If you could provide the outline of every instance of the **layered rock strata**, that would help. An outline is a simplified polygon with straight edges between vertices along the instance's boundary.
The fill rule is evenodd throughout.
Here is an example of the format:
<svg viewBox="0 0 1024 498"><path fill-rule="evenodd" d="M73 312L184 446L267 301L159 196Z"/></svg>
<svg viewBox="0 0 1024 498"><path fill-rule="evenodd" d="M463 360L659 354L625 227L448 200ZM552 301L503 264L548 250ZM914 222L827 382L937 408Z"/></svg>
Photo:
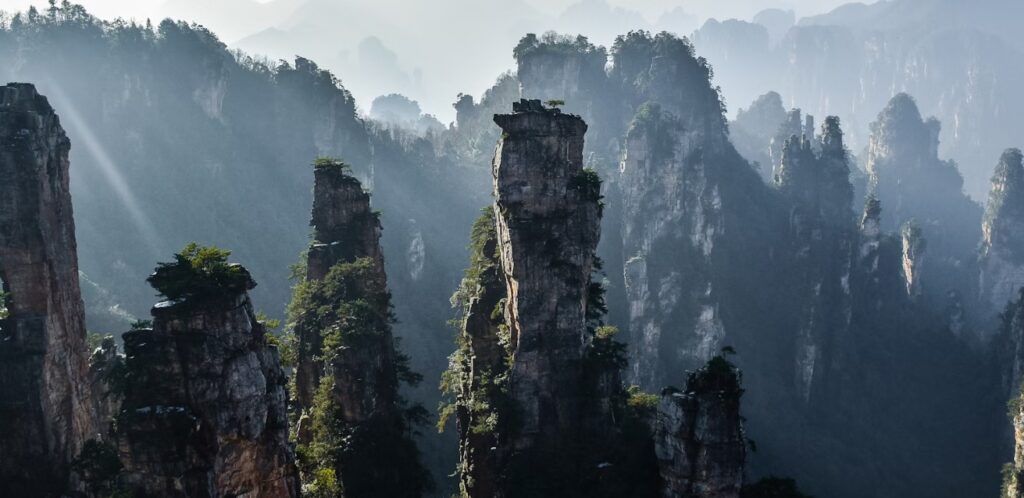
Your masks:
<svg viewBox="0 0 1024 498"><path fill-rule="evenodd" d="M56 496L68 488L69 464L95 429L87 379L88 366L83 304L80 293L74 221L69 188L69 141L51 105L31 84L10 84L0 88L0 198L0 280L3 302L0 306L0 400L0 496Z"/></svg>
<svg viewBox="0 0 1024 498"><path fill-rule="evenodd" d="M211 297L200 301L163 301L153 308L153 328L123 333L126 356L125 395L115 423L117 443L124 470L120 484L145 496L193 498L244 496L268 498L298 497L298 475L288 437L286 377L280 366L278 350L266 343L266 330L257 320L248 293L244 291Z"/></svg>
<svg viewBox="0 0 1024 498"><path fill-rule="evenodd" d="M743 484L747 442L740 413L740 398L742 394L739 373L727 360L719 356L714 358L703 368L690 374L684 391L668 388L663 391L659 402L655 427L655 449L662 481L662 497L667 498L738 498Z"/></svg>

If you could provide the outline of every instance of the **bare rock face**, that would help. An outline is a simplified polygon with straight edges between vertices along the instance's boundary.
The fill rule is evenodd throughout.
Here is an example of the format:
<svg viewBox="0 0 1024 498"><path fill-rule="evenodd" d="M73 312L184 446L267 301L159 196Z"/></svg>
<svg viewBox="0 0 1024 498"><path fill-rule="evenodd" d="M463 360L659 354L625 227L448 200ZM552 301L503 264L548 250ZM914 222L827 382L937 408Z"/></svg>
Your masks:
<svg viewBox="0 0 1024 498"><path fill-rule="evenodd" d="M984 307L990 313L1000 312L1010 301L1016 299L1018 289L1024 285L1024 168L1021 151L1017 149L1008 149L1002 156L992 178L992 184L983 224L980 263L980 292Z"/></svg>
<svg viewBox="0 0 1024 498"><path fill-rule="evenodd" d="M655 427L655 449L663 482L662 494L663 498L738 498L742 487L746 453L746 442L740 410L741 390L739 372L722 357L715 357L703 368L691 374L683 391L670 388L663 391L658 409Z"/></svg>
<svg viewBox="0 0 1024 498"><path fill-rule="evenodd" d="M374 269L386 287L383 255L379 244L381 227L378 218L370 208L370 197L358 180L344 172L341 165L315 168L314 200L311 223L314 230L314 240L308 252L306 279L312 281L322 280L333 266L340 262L352 262L359 258L369 258ZM321 330L309 330L299 327L296 331L300 344L296 373L296 401L301 410L310 407L323 370L323 364L313 358L321 352L323 339Z"/></svg>
<svg viewBox="0 0 1024 498"><path fill-rule="evenodd" d="M321 158L316 160L313 215L314 239L307 253L308 271L296 288L288 314L298 340L297 390L296 399L300 415L296 434L300 450L307 455L302 470L304 481L314 487L320 486L316 476L327 473L347 498L386 496L409 498L419 496L432 485L429 476L419 462L419 454L411 435L422 407L407 405L399 394L399 382L415 384L420 377L407 368L404 356L398 352L392 332L393 318L390 295L380 244L381 227L377 213L371 211L369 195L343 162Z"/></svg>
<svg viewBox="0 0 1024 498"><path fill-rule="evenodd" d="M69 462L76 456L82 444L95 430L87 379L87 358L83 304L80 294L74 222L69 190L68 159L70 144L53 109L31 84L10 84L0 88L0 178L5 179L0 184L0 281L4 295L0 325L0 415L4 425L0 439L0 496L55 496L67 489Z"/></svg>
<svg viewBox="0 0 1024 498"><path fill-rule="evenodd" d="M277 349L265 343L265 328L257 321L247 292L202 302L161 302L153 308L153 328L131 331L123 335L126 357L125 397L116 420L116 438L124 469L121 484L149 497L234 497L292 498L298 496L298 477L288 436L286 377L280 366Z"/></svg>
<svg viewBox="0 0 1024 498"><path fill-rule="evenodd" d="M1010 412L1014 438L1014 455L1013 462L1004 467L1003 477L1002 498L1024 498L1024 401L1024 396L1018 396L1011 404Z"/></svg>
<svg viewBox="0 0 1024 498"><path fill-rule="evenodd" d="M494 120L504 132L494 160L497 231L501 261L507 284L506 314L515 358L512 370L512 395L521 410L520 431L514 444L517 448L542 447L571 437L578 429L581 402L579 386L586 335L586 313L588 288L600 231L599 192L595 192L584 171L582 157L586 124L578 117L543 108L539 101L524 101L514 107L514 114L496 115Z"/></svg>

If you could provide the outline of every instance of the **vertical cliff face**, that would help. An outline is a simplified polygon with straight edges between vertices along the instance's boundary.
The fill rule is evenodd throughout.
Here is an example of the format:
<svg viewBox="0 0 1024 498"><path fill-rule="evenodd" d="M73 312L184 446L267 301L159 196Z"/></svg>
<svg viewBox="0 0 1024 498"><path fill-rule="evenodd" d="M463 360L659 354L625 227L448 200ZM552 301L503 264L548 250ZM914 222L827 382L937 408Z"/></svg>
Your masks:
<svg viewBox="0 0 1024 498"><path fill-rule="evenodd" d="M921 229L913 219L904 223L900 231L902 246L902 254L901 267L907 295L912 298L920 296L922 292L921 269L924 264L927 242Z"/></svg>
<svg viewBox="0 0 1024 498"><path fill-rule="evenodd" d="M631 464L639 455L609 442L616 441L623 423L610 415L621 412L623 391L617 374L625 362L621 348L599 324L605 311L602 286L590 280L598 264L595 254L600 233L601 183L595 171L583 169L584 135L588 127L581 118L543 106L539 100L523 100L513 105L513 113L493 116L503 133L493 163L495 202L474 225L469 268L454 299L462 312L462 331L443 387L454 397L452 406L442 412L456 416L460 439L460 473L463 496L476 497L617 496L630 478Z"/></svg>
<svg viewBox="0 0 1024 498"><path fill-rule="evenodd" d="M668 498L700 497L705 498L738 498L743 483L747 443L740 413L740 398L743 392L738 371L724 357L716 356L704 367L690 374L684 391L668 388L662 392L655 425L655 448L663 485L661 497Z"/></svg>
<svg viewBox="0 0 1024 498"><path fill-rule="evenodd" d="M420 465L418 452L412 440L410 424L422 418L422 407L406 407L398 394L399 382L416 383L420 377L407 369L405 357L397 352L392 332L393 315L380 244L381 227L378 216L370 207L370 197L341 161L323 158L316 160L313 214L314 239L308 251L305 278L297 285L289 311L289 324L298 338L298 364L296 370L296 399L300 414L296 435L303 458L303 480L312 489L325 493L343 493L348 498L380 496L419 497L430 485L429 477Z"/></svg>
<svg viewBox="0 0 1024 498"><path fill-rule="evenodd" d="M89 359L89 380L91 385L92 403L98 427L97 434L102 435L110 434L115 416L119 413L124 394L125 357L121 354L112 335L104 338L100 346L94 350Z"/></svg>
<svg viewBox="0 0 1024 498"><path fill-rule="evenodd" d="M153 307L153 329L134 330L123 335L126 357L124 381L124 399L115 421L117 441L124 472L120 482L127 488L148 496L199 497L247 496L271 498L298 497L298 476L288 438L286 403L286 377L279 364L277 348L267 345L265 328L257 321L247 290L255 286L245 269L222 261L216 263L234 283L226 287L224 279L200 274L183 279L179 274L171 277L184 284L187 294L176 297L161 289L169 299Z"/></svg>
<svg viewBox="0 0 1024 498"><path fill-rule="evenodd" d="M952 292L962 295L974 295L977 284L976 263L976 240L980 240L981 208L963 193L963 180L954 162L938 159L940 123L933 118L924 121L914 100L906 94L898 94L890 100L871 127L867 158L868 188L886 208L882 218L882 229L889 231L900 230L904 223L914 220L929 245L929 257L920 264L915 279L928 282L915 291L933 306L942 307Z"/></svg>
<svg viewBox="0 0 1024 498"><path fill-rule="evenodd" d="M308 251L305 279L309 281L322 281L334 265L366 258L381 284L386 286L383 257L380 247L381 228L378 217L371 211L369 194L364 191L359 181L345 172L342 165L324 161L315 166L314 195L311 224L313 228L313 242ZM296 327L295 331L300 344L296 372L296 387L295 398L298 406L304 409L311 407L323 370L323 364L314 357L320 357L323 344L323 331L315 328Z"/></svg>
<svg viewBox="0 0 1024 498"><path fill-rule="evenodd" d="M0 281L3 287L4 310L0 317L0 414L4 428L0 437L0 494L15 496L55 496L66 489L69 463L94 428L87 377L87 360L83 305L80 294L74 223L69 189L68 156L70 144L53 109L31 84L10 84L0 88L0 175L4 180L0 184Z"/></svg>
<svg viewBox="0 0 1024 498"><path fill-rule="evenodd" d="M1002 314L996 338L998 342L999 362L1001 368L1002 394L1010 399L1008 414L1010 419L1014 444L1013 461L1004 465L1002 494L1002 498L1017 498L1024 497L1024 392L1021 382L1024 377L1024 291L1018 290L1013 301L1006 306Z"/></svg>
<svg viewBox="0 0 1024 498"><path fill-rule="evenodd" d="M460 489L464 496L481 498L500 496L503 490L500 467L503 456L498 449L511 429L508 393L510 345L509 327L504 323L504 307L507 295L507 285L500 260L494 210L489 206L474 224L471 243L470 263L460 287L453 299L462 309L461 333L458 341L459 349L451 356L449 372L442 387L454 395L453 406L459 438L459 467Z"/></svg>
<svg viewBox="0 0 1024 498"><path fill-rule="evenodd" d="M830 116L825 123L816 147L807 138L791 139L787 142L776 178L776 184L785 197L790 200L789 225L798 276L794 287L801 295L798 299L798 333L796 339L796 388L804 401L809 401L813 390L827 372L831 345L835 337L848 327L850 319L850 285L852 246L855 230L852 208L853 189L849 181L849 168L838 119Z"/></svg>
<svg viewBox="0 0 1024 498"><path fill-rule="evenodd" d="M587 343L586 318L590 277L600 232L599 180L583 169L583 142L587 127L581 118L542 107L539 101L524 101L514 106L513 114L496 115L494 119L504 134L496 152L494 165L497 235L503 273L506 278L507 298L505 310L514 357L511 375L511 394L522 413L513 447L556 450L559 442L570 441L578 431L582 404L580 382L583 354Z"/></svg>
<svg viewBox="0 0 1024 498"><path fill-rule="evenodd" d="M739 267L717 268L740 240L760 246L768 242L753 235L771 224L764 220L755 220L760 214L744 212L746 202L767 201L761 179L728 143L719 97L708 83L709 69L683 41L661 35L656 41L633 36L623 39L612 77L639 84L631 89L639 102L653 102L638 107L627 132L621 169L623 261L633 359L631 366L634 381L648 388L661 387L676 368L698 368L723 346L727 331L722 304L732 272L744 272ZM630 51L640 52L631 62L623 60ZM748 244L745 251L757 251Z"/></svg>
<svg viewBox="0 0 1024 498"><path fill-rule="evenodd" d="M1024 395L1018 395L1010 404L1009 414L1011 419L1014 438L1014 444L1013 461L1004 466L1003 473L1002 498L1024 498Z"/></svg>
<svg viewBox="0 0 1024 498"><path fill-rule="evenodd" d="M794 137L798 138L805 138L809 141L814 139L812 126L809 134L802 122L803 116L800 109L791 109L787 114L785 120L780 123L775 131L769 146L771 177L772 179L778 174L787 142ZM808 114L807 119L814 120Z"/></svg>
<svg viewBox="0 0 1024 498"><path fill-rule="evenodd" d="M771 154L773 138L780 127L787 119L787 113L783 106L781 96L775 92L769 92L755 100L747 109L739 109L736 120L730 123L730 137L732 142L745 159L759 166L758 170L764 180L771 180L773 172L773 163ZM781 141L776 147L781 147Z"/></svg>
<svg viewBox="0 0 1024 498"><path fill-rule="evenodd" d="M1024 285L1024 167L1020 150L1010 149L1004 152L993 174L990 192L983 223L980 263L980 293L985 309L990 313L1000 312L1006 304L1017 297L1017 290Z"/></svg>

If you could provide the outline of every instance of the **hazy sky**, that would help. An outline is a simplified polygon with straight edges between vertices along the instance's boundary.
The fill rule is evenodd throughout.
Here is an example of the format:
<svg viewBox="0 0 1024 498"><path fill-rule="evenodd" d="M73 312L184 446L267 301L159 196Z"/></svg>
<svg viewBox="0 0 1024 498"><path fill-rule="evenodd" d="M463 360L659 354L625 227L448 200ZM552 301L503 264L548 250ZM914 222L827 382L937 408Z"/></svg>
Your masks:
<svg viewBox="0 0 1024 498"><path fill-rule="evenodd" d="M168 17L196 22L209 28L229 45L273 59L289 59L300 54L333 71L356 97L360 108L367 112L374 97L396 91L419 101L423 110L447 122L455 117L451 105L460 91L478 96L503 72L513 68L511 49L524 33L551 30L585 34L596 43L608 45L616 35L632 29L669 30L685 36L710 17L748 19L765 8L793 9L798 17L826 12L848 0L77 0L93 14L104 19L126 18L159 20ZM45 9L46 0L0 0L0 10L25 10L32 4Z"/></svg>

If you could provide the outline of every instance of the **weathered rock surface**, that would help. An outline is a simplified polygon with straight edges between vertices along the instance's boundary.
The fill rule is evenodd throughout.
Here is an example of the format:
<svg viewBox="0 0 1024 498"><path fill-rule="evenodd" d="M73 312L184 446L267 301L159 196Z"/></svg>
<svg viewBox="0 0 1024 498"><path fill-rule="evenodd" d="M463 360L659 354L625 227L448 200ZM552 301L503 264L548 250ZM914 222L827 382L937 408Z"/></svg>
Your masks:
<svg viewBox="0 0 1024 498"><path fill-rule="evenodd" d="M495 202L474 225L469 269L455 298L462 308L463 324L458 351L452 356L449 374L456 384L446 389L455 396L454 407L460 438L460 488L469 497L607 496L610 491L600 483L615 470L600 454L619 431L607 417L612 389L622 389L616 374L621 365L605 366L594 359L595 325L603 314L603 290L590 281L595 267L601 215L601 182L596 172L583 168L584 135L588 127L580 117L543 106L539 100L523 100L513 105L513 113L493 116L503 133L493 163Z"/></svg>
<svg viewBox="0 0 1024 498"><path fill-rule="evenodd" d="M738 498L743 484L747 442L740 413L740 399L742 392L738 371L721 357L715 357L703 368L691 374L683 391L671 388L663 390L659 404L655 427L655 448L663 484L662 493L663 498Z"/></svg>
<svg viewBox="0 0 1024 498"><path fill-rule="evenodd" d="M1010 427L1013 440L1013 461L1004 465L1002 494L1002 498L1024 498L1024 390L1022 390L1022 379L1024 379L1024 292L1018 291L1016 298L1006 306L1001 316L1001 321L996 338L998 342L999 362L1001 369L1002 392L1006 398L1010 398L1009 409Z"/></svg>
<svg viewBox="0 0 1024 498"><path fill-rule="evenodd" d="M257 320L247 292L236 295L227 295L201 302L162 302L153 307L153 328L131 331L123 335L126 357L125 397L116 420L116 437L123 467L122 484L146 496L193 498L245 497L286 498L298 497L298 476L288 435L286 377L280 366L277 349L266 344L266 330Z"/></svg>
<svg viewBox="0 0 1024 498"><path fill-rule="evenodd" d="M306 279L312 281L322 280L334 265L341 262L351 262L361 258L369 258L374 269L381 279L381 283L386 287L383 255L380 248L381 229L379 220L370 208L370 197L357 179L349 175L340 167L316 167L311 225L314 229L313 242L307 253ZM300 344L296 369L296 403L300 409L308 409L311 405L323 371L323 363L314 358L320 356L323 343L323 331L297 327L296 334Z"/></svg>
<svg viewBox="0 0 1024 498"><path fill-rule="evenodd" d="M10 84L0 88L0 198L0 278L5 296L5 315L0 322L0 384L0 496L55 496L67 489L69 462L75 457L82 444L95 430L89 396L83 303L80 294L74 220L69 191L69 154L70 144L53 109L31 84Z"/></svg>
<svg viewBox="0 0 1024 498"><path fill-rule="evenodd" d="M493 172L495 180L495 206L499 249L507 286L506 317L514 359L511 375L511 394L521 411L518 431L511 441L514 448L556 451L560 442L570 441L579 430L582 403L580 385L583 354L587 341L586 326L587 297L594 256L600 233L599 183L595 183L583 169L582 155L586 124L578 117L543 108L539 101L524 101L514 107L514 114L496 115L494 119L504 133L496 151Z"/></svg>
<svg viewBox="0 0 1024 498"><path fill-rule="evenodd" d="M1014 438L1013 462L1004 467L1003 474L1002 498L1024 498L1024 396L1017 396L1011 404L1010 413Z"/></svg>
<svg viewBox="0 0 1024 498"><path fill-rule="evenodd" d="M498 448L508 427L505 419L503 399L509 371L508 328L504 323L504 303L507 287L498 252L495 216L493 209L489 207L474 225L470 269L463 280L458 298L464 313L461 328L460 347L451 360L457 384L454 388L456 424L459 436L460 490L468 497L498 497L501 490L499 453Z"/></svg>
<svg viewBox="0 0 1024 498"><path fill-rule="evenodd" d="M980 262L980 294L985 310L990 313L1000 312L1010 302L1017 298L1018 291L1024 284L1024 168L1021 151L1017 149L1008 149L1002 156L992 178L992 183L983 223Z"/></svg>
<svg viewBox="0 0 1024 498"><path fill-rule="evenodd" d="M331 159L318 159L315 165L315 180L312 222L315 237L307 253L307 270L304 280L298 284L288 314L298 339L297 402L300 414L296 435L300 448L307 457L302 469L304 481L317 486L318 473L329 473L347 498L369 498L377 496L419 497L432 483L420 464L418 451L412 439L413 424L418 422L422 408L417 405L408 406L399 394L399 381L414 385L420 377L408 369L404 356L398 352L392 332L393 318L390 293L380 245L381 227L378 215L370 209L370 196L342 162Z"/></svg>

